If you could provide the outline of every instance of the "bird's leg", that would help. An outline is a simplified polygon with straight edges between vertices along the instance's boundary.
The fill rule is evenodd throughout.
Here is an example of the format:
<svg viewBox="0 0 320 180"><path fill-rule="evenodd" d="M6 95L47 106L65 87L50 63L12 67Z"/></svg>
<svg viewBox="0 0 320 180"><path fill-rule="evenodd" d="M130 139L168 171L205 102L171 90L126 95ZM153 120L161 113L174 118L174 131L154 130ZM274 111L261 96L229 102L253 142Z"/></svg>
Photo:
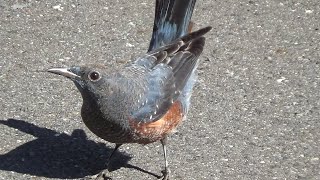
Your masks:
<svg viewBox="0 0 320 180"><path fill-rule="evenodd" d="M113 150L108 159L107 165L107 169L109 169L109 165L112 157L118 149L122 144L116 144L115 148Z"/></svg>
<svg viewBox="0 0 320 180"><path fill-rule="evenodd" d="M168 166L168 163L166 149L167 141L167 137L164 137L164 138L160 140L163 148L164 155L165 165L165 169L162 171L163 175L163 179L161 180L168 180L170 175L170 170Z"/></svg>
<svg viewBox="0 0 320 180"><path fill-rule="evenodd" d="M109 165L112 157L118 149L122 144L116 144L116 145L112 152L108 158L107 167L107 169L103 170L99 173L95 179L97 180L102 179L104 179L105 172L108 171L109 173Z"/></svg>

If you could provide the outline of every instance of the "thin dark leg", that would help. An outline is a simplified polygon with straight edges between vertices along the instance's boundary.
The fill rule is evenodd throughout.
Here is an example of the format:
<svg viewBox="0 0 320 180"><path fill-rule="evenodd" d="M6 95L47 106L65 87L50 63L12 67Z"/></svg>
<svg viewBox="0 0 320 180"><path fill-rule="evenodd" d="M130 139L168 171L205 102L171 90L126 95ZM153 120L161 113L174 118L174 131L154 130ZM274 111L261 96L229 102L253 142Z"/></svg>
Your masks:
<svg viewBox="0 0 320 180"><path fill-rule="evenodd" d="M109 164L111 160L112 157L118 149L122 144L116 144L115 148L113 150L108 159L108 161L107 166L108 164L107 168L109 168Z"/></svg>
<svg viewBox="0 0 320 180"><path fill-rule="evenodd" d="M108 158L107 167L107 169L100 172L95 179L97 180L104 179L105 179L104 176L105 178L105 173L109 172L109 164L111 160L112 157L118 149L122 144L116 144L116 145L112 152Z"/></svg>
<svg viewBox="0 0 320 180"><path fill-rule="evenodd" d="M163 175L163 179L161 180L168 180L170 175L170 170L168 166L168 161L166 149L167 141L167 137L163 138L161 141L160 139L163 149L164 155L165 165L165 169L162 171Z"/></svg>

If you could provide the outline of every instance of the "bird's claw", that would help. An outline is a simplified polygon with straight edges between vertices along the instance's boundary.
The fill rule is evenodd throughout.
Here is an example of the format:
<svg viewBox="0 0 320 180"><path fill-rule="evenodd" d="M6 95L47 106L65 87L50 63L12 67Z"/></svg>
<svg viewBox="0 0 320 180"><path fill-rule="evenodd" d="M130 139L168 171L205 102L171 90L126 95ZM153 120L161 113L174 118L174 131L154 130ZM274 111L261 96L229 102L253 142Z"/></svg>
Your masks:
<svg viewBox="0 0 320 180"><path fill-rule="evenodd" d="M161 171L163 175L162 174L162 178L161 176L162 180L169 180L170 172L170 170L168 169L163 170Z"/></svg>
<svg viewBox="0 0 320 180"><path fill-rule="evenodd" d="M111 180L111 178L106 175L109 171L108 170L108 169L104 170L103 170L99 173L88 178L85 179L88 180L90 179L91 180Z"/></svg>

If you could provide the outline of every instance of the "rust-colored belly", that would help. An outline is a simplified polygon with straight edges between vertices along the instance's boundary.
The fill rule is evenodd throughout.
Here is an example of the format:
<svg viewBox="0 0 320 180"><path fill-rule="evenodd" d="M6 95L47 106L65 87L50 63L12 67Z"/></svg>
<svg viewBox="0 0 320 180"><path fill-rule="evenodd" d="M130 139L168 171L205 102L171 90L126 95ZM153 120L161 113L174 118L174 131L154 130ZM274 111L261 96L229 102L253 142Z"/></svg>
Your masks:
<svg viewBox="0 0 320 180"><path fill-rule="evenodd" d="M135 138L137 142L138 143L143 144L147 144L161 139L173 131L182 120L184 115L183 114L182 106L180 102L176 101L177 102L173 103L171 107L165 115L160 119L156 121L147 123L139 123L135 120L129 120L131 128L133 129Z"/></svg>

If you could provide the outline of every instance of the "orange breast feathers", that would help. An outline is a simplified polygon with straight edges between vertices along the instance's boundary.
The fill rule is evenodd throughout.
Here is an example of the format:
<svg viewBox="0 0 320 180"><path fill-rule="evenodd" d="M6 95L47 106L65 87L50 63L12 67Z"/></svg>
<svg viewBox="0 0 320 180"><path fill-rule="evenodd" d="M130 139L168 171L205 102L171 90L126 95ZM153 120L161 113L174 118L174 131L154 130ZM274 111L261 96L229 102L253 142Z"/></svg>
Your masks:
<svg viewBox="0 0 320 180"><path fill-rule="evenodd" d="M161 139L175 129L178 124L182 121L184 115L183 114L183 108L180 102L176 100L172 105L165 115L160 119L156 121L152 122L144 123L143 122L139 123L137 121L133 120L129 120L131 128L134 130L134 134L139 138L138 143L147 144Z"/></svg>

